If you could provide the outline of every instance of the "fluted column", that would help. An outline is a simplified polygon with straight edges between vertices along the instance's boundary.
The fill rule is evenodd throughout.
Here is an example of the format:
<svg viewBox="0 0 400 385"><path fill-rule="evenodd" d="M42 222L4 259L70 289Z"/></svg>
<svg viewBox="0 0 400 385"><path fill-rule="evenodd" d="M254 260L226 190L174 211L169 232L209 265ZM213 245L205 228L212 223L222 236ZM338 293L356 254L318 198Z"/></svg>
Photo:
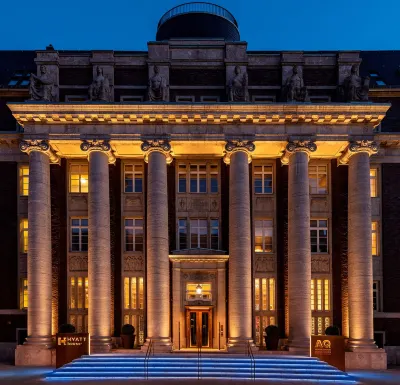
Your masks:
<svg viewBox="0 0 400 385"><path fill-rule="evenodd" d="M371 205L370 182L370 155L377 152L377 143L366 141L352 142L341 160L348 160L349 167L348 182L349 187L348 196L348 255L349 309L349 337L348 348L353 351L365 351L378 349L374 342L373 329L373 277L371 227Z"/></svg>
<svg viewBox="0 0 400 385"><path fill-rule="evenodd" d="M289 350L301 354L309 354L311 330L311 300L310 296L311 280L311 259L310 236L310 205L308 168L309 154L316 150L316 144L310 141L295 141L288 144L282 162L289 165L288 196L288 279L289 301L289 334L288 338Z"/></svg>
<svg viewBox="0 0 400 385"><path fill-rule="evenodd" d="M233 351L239 351L244 352L249 340L252 344L252 300L251 225L250 202L249 167L251 160L250 152L254 151L255 147L254 142L244 141L230 141L225 146L226 154L224 158L225 163L230 164L229 201L229 307L228 315L229 329L228 350Z"/></svg>
<svg viewBox="0 0 400 385"><path fill-rule="evenodd" d="M101 353L111 351L111 272L110 247L110 213L109 190L109 172L108 163L114 161L109 143L104 141L86 141L81 144L81 149L88 152L89 168L88 219L89 223L88 236L88 294L89 298L88 311L88 324L90 339L91 353Z"/></svg>
<svg viewBox="0 0 400 385"><path fill-rule="evenodd" d="M147 339L144 348L145 350L152 339L156 352L168 351L172 349L171 339L170 316L170 273L168 227L167 165L173 160L170 154L171 146L166 140L151 140L143 142L141 147L145 153L145 160L148 164L147 185L147 216L146 220L147 232L147 253L146 257L147 265Z"/></svg>

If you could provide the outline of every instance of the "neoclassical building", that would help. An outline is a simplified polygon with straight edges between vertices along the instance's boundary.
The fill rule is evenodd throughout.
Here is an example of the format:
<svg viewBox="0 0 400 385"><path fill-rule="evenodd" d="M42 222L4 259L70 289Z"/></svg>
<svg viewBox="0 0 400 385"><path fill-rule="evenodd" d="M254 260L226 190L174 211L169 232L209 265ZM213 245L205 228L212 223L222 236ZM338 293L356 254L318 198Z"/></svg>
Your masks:
<svg viewBox="0 0 400 385"><path fill-rule="evenodd" d="M196 3L175 8L160 18L156 41L148 43L148 52L114 51L59 51L50 46L45 50L22 54L9 81L16 82L0 90L5 127L12 115L18 125L0 132L0 208L4 267L0 283L9 295L0 299L2 323L11 320L3 341L13 341L27 326L27 337L16 349L16 364L50 364L52 357L52 338L62 323L71 323L80 331L89 331L92 352L108 352L118 347L121 325L128 323L136 328L136 346L146 348L151 339L159 352L202 348L244 352L249 342L264 350L263 328L271 324L279 326L282 348L297 354L309 354L311 334L324 334L326 327L336 324L347 339L347 367L386 367L386 352L391 358L400 344L400 303L395 288L400 284L400 265L395 260L398 235L400 138L396 112L389 112L399 93L389 89L379 68L385 55L355 52L251 52L240 38L236 19L227 11L217 6ZM388 112L390 126L385 133L385 117ZM35 75L28 76L33 65Z"/></svg>

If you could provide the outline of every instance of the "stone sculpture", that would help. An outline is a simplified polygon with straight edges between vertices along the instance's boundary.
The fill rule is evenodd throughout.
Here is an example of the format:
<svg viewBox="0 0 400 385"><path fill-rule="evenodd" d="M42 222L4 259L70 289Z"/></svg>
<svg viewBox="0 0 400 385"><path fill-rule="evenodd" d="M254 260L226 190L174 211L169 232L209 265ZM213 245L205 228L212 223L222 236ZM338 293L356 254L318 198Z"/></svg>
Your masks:
<svg viewBox="0 0 400 385"><path fill-rule="evenodd" d="M305 102L308 96L307 93L307 89L304 85L303 77L299 74L299 68L295 65L292 70L292 75L287 79L285 87L285 101L290 102Z"/></svg>
<svg viewBox="0 0 400 385"><path fill-rule="evenodd" d="M40 65L40 75L38 76L32 73L30 77L30 85L29 89L30 95L31 100L35 100L40 101L38 100L49 101L55 101L54 88L55 86L50 76L47 72L47 69L45 65Z"/></svg>
<svg viewBox="0 0 400 385"><path fill-rule="evenodd" d="M240 66L235 66L235 75L232 79L229 84L229 101L234 102L249 102L248 83L248 76L246 72L242 74Z"/></svg>
<svg viewBox="0 0 400 385"><path fill-rule="evenodd" d="M97 75L93 82L89 88L89 100L94 101L111 101L111 92L109 83L108 78L104 76L102 67L97 66Z"/></svg>
<svg viewBox="0 0 400 385"><path fill-rule="evenodd" d="M343 84L344 99L348 102L357 101L368 101L369 83L370 79L371 78L367 77L363 80L357 73L358 68L357 65L353 65L351 69L350 75L345 78Z"/></svg>
<svg viewBox="0 0 400 385"><path fill-rule="evenodd" d="M160 70L158 66L154 66L154 75L149 79L148 88L148 101L168 101L168 86L164 77L159 74Z"/></svg>

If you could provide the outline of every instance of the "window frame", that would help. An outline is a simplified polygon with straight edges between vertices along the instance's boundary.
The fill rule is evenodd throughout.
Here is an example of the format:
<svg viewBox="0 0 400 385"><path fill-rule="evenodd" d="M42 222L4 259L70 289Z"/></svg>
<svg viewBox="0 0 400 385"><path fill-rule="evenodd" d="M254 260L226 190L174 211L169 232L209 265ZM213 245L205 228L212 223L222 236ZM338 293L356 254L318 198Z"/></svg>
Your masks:
<svg viewBox="0 0 400 385"><path fill-rule="evenodd" d="M380 235L380 225L378 220L372 220L371 223L371 255L374 257L379 257L380 255L380 249L379 245ZM375 235L375 246L374 243L374 233ZM374 228L374 223L376 226L375 230ZM375 255L374 253L374 248L376 251Z"/></svg>
<svg viewBox="0 0 400 385"><path fill-rule="evenodd" d="M70 227L70 246L69 248L71 253L88 253L88 246L89 244L87 242L87 250L83 250L82 244L83 245L85 244L83 243L82 242L82 229L87 228L87 238L89 238L89 226L88 217L81 217L71 216L70 219L69 223ZM78 228L79 230L79 250L73 250L73 228ZM73 220L79 220L79 225L73 225ZM87 225L82 225L82 220L87 220Z"/></svg>
<svg viewBox="0 0 400 385"><path fill-rule="evenodd" d="M189 225L190 239L189 241L190 245L190 249L209 249L209 219L207 218L189 218ZM201 247L201 229L206 229L206 247ZM192 246L192 230L193 228L197 228L197 233L193 233L197 235L197 246L195 247ZM205 226L200 226L200 221L204 221L206 222ZM193 221L197 221L197 226L193 227L192 224Z"/></svg>
<svg viewBox="0 0 400 385"><path fill-rule="evenodd" d="M69 182L69 193L72 194L88 194L89 186L89 164L87 163L83 163L71 162L69 165L69 174L68 178ZM79 168L79 174L78 183L79 191L72 191L72 167L76 167L77 165ZM84 178L82 178L82 174L87 176L86 181L86 189L81 187L85 185L83 182ZM87 169L87 173L82 172L82 167L86 167ZM83 191L83 190L87 190L88 191Z"/></svg>
<svg viewBox="0 0 400 385"><path fill-rule="evenodd" d="M29 164L20 164L19 167L19 193L20 197L25 197L29 196ZM28 170L26 174L25 175L24 170ZM26 189L26 194L25 192Z"/></svg>
<svg viewBox="0 0 400 385"><path fill-rule="evenodd" d="M207 181L208 177L207 168L207 164L205 163L190 163L189 166L189 192L191 193L202 194L207 194L208 190ZM200 191L201 189L201 180L202 180L201 176L204 176L205 182L205 191ZM192 191L192 179L196 181L196 191ZM200 171L200 167L205 167L205 171ZM196 167L196 171L192 171L192 167Z"/></svg>
<svg viewBox="0 0 400 385"><path fill-rule="evenodd" d="M264 253L273 253L274 251L274 222L272 218L263 218L261 219L255 219L254 222L254 244L253 249L255 254ZM256 247L256 240L257 234L256 236L257 228L257 222L261 222L262 226L261 225L262 239L262 250L257 252ZM266 244L266 239L267 237L266 232L267 228L271 230L271 247L270 251L267 251ZM270 222L272 226L264 226L264 222Z"/></svg>
<svg viewBox="0 0 400 385"><path fill-rule="evenodd" d="M256 164L253 164L253 190L255 195L270 195L274 194L274 167L272 163L264 163ZM262 192L256 192L256 187L255 185L256 181L256 177L257 175L261 175L261 186ZM266 188L266 175L270 175L271 177L271 192L264 192ZM261 172L256 171L256 167L262 167ZM271 167L271 171L265 171L266 166L267 167Z"/></svg>
<svg viewBox="0 0 400 385"><path fill-rule="evenodd" d="M310 195L325 196L329 194L329 163L321 164L310 163L308 168L309 188L309 193ZM326 179L326 188L324 192L318 192L319 187L318 186L319 181L321 175L325 175ZM312 189L311 182L310 184L312 174L317 176L316 177L317 184L316 188L317 192L313 192ZM320 166L321 167L325 167L325 173L319 171ZM316 172L310 171L311 167L316 167Z"/></svg>
<svg viewBox="0 0 400 385"><path fill-rule="evenodd" d="M137 252L143 252L144 250L145 244L144 235L145 225L144 218L142 217L124 217L124 252L128 253ZM132 231L132 250L128 250L127 235L127 229L131 229ZM142 238L142 243L138 242L137 241L137 237L136 230L141 230ZM133 225L131 226L125 222L129 220L133 220ZM138 225L137 226L136 221L142 221L142 225ZM136 245L142 245L141 250L137 249Z"/></svg>
<svg viewBox="0 0 400 385"><path fill-rule="evenodd" d="M122 300L123 304L123 311L130 311L144 310L145 305L144 284L144 276L123 276L122 284L123 286ZM127 290L126 282L128 282L128 290ZM133 298L133 293L134 295L135 298ZM134 290L132 289L134 285ZM127 295L128 293L128 299Z"/></svg>
<svg viewBox="0 0 400 385"><path fill-rule="evenodd" d="M20 309L23 310L27 310L28 308L28 292L29 294L28 287L28 281L27 277L20 277Z"/></svg>
<svg viewBox="0 0 400 385"><path fill-rule="evenodd" d="M379 167L377 166L372 166L371 164L370 171L370 192L371 198L377 198L380 196L379 191ZM373 177L372 173L375 171L375 175ZM374 184L374 189L373 187Z"/></svg>
<svg viewBox="0 0 400 385"><path fill-rule="evenodd" d="M220 166L218 161L213 161L205 160L203 161L181 161L177 163L176 170L176 190L178 194L218 194L220 191ZM204 179L205 181L205 191L200 191L200 182ZM195 191L191 191L192 183L192 179L196 181L196 187ZM200 170L200 167L205 167L205 170ZM197 169L192 170L193 165ZM216 185L212 182L216 180ZM201 178L202 175L206 178Z"/></svg>
<svg viewBox="0 0 400 385"><path fill-rule="evenodd" d="M312 313L327 313L332 311L332 295L331 282L331 278L327 277L312 277L310 284L310 307ZM318 281L321 281L321 308L319 309L318 303L319 299L318 292ZM328 299L325 299L327 295ZM328 309L326 305L327 305L328 303ZM328 293L325 292L328 291Z"/></svg>
<svg viewBox="0 0 400 385"><path fill-rule="evenodd" d="M20 253L27 254L29 249L28 248L29 225L28 218L20 218Z"/></svg>
<svg viewBox="0 0 400 385"><path fill-rule="evenodd" d="M310 218L310 250L311 254L329 254L330 250L330 246L329 244L330 240L329 231L330 226L329 225L329 219L327 218ZM326 251L320 251L320 238L319 231L322 230L326 230L326 235L327 233L326 240ZM313 247L312 238L316 238L311 236L311 231L313 231L314 230L318 231L317 232L317 251L312 251L312 245ZM326 221L326 227L322 226L320 227L319 225L320 221ZM311 226L311 221L317 221L317 227L313 226Z"/></svg>
<svg viewBox="0 0 400 385"><path fill-rule="evenodd" d="M381 310L381 306L380 289L381 285L379 280L373 280L373 308L375 305L374 300L376 297L376 310L374 307L373 310L375 312L380 312Z"/></svg>
<svg viewBox="0 0 400 385"><path fill-rule="evenodd" d="M123 192L127 194L139 194L143 193L144 187L144 165L142 164L130 162L126 162L123 166ZM127 191L126 177L129 173L132 177L132 191ZM136 191L136 178L137 174L141 176L141 191ZM130 166L132 167L132 171L127 171L125 167ZM138 166L142 168L142 170L136 171L136 170L137 165Z"/></svg>
<svg viewBox="0 0 400 385"><path fill-rule="evenodd" d="M277 310L276 293L277 295L276 284L276 278L271 276L261 277L256 276L253 280L254 290L254 312L274 312ZM272 285L272 291L271 288L271 283Z"/></svg>

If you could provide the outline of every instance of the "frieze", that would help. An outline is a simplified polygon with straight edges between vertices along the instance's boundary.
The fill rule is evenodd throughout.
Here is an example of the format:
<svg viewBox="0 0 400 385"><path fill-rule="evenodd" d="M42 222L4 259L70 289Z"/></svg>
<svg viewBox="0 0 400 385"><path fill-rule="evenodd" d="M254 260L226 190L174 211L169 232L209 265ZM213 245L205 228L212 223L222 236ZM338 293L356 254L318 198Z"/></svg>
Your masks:
<svg viewBox="0 0 400 385"><path fill-rule="evenodd" d="M311 261L311 269L312 273L330 273L330 257L328 256L312 256Z"/></svg>
<svg viewBox="0 0 400 385"><path fill-rule="evenodd" d="M186 203L186 199L184 198L179 198L178 201L178 211L186 211L186 207L187 207Z"/></svg>
<svg viewBox="0 0 400 385"><path fill-rule="evenodd" d="M143 256L139 256L125 255L124 258L124 271L143 271L144 269L144 263Z"/></svg>
<svg viewBox="0 0 400 385"><path fill-rule="evenodd" d="M274 198L270 197L256 197L255 202L255 210L258 211L273 211L274 209Z"/></svg>
<svg viewBox="0 0 400 385"><path fill-rule="evenodd" d="M69 270L72 271L87 271L88 269L88 259L87 255L71 255L69 259Z"/></svg>
<svg viewBox="0 0 400 385"><path fill-rule="evenodd" d="M195 198L191 198L189 201L189 211L203 212L209 210L209 202L207 199Z"/></svg>
<svg viewBox="0 0 400 385"><path fill-rule="evenodd" d="M187 273L183 273L183 279L185 280L199 282L197 281L202 282L207 281L214 280L216 276L216 274L211 272L191 272Z"/></svg>
<svg viewBox="0 0 400 385"><path fill-rule="evenodd" d="M274 272L275 270L275 260L274 256L270 255L266 256L256 256L255 263L255 271L258 272Z"/></svg>
<svg viewBox="0 0 400 385"><path fill-rule="evenodd" d="M313 197L311 198L310 207L311 205L310 210L313 212L324 212L328 211L328 201L327 197Z"/></svg>
<svg viewBox="0 0 400 385"><path fill-rule="evenodd" d="M124 200L125 202L125 207L130 209L135 208L137 208L141 210L143 205L143 199L141 194L139 195L126 195Z"/></svg>

